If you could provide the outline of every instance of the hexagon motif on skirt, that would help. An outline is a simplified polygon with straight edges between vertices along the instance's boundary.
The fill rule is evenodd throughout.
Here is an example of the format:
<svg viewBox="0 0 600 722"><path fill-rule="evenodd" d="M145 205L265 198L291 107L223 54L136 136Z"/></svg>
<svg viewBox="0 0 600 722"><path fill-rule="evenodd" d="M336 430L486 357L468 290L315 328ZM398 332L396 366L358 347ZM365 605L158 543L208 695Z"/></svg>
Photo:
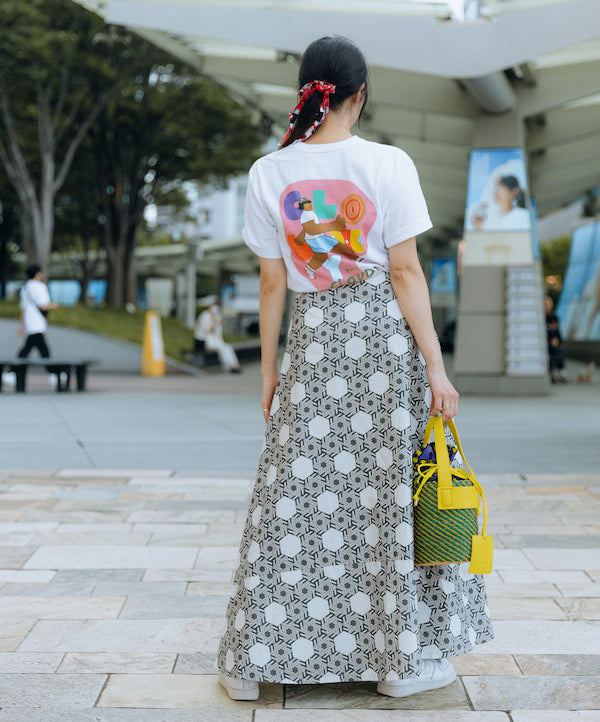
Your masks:
<svg viewBox="0 0 600 722"><path fill-rule="evenodd" d="M388 273L365 282L324 291L296 294L288 338L276 391L276 412L270 415L240 546L240 560L226 614L226 630L219 642L217 668L236 677L270 682L305 683L390 680L412 676L419 671L421 658L461 655L494 637L482 577L468 573L468 565L414 567L412 501L412 456L420 444L429 415L430 394L423 359L394 296Z"/></svg>

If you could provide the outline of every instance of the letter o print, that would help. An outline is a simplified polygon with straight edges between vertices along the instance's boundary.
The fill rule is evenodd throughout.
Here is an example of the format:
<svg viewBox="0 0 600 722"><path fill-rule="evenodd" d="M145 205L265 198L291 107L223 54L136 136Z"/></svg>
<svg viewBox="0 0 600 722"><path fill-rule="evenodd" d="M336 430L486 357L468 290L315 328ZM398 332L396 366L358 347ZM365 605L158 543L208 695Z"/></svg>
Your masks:
<svg viewBox="0 0 600 722"><path fill-rule="evenodd" d="M366 205L362 197L358 194L351 194L344 199L341 204L341 210L343 215L350 225L357 225L363 218L366 212Z"/></svg>

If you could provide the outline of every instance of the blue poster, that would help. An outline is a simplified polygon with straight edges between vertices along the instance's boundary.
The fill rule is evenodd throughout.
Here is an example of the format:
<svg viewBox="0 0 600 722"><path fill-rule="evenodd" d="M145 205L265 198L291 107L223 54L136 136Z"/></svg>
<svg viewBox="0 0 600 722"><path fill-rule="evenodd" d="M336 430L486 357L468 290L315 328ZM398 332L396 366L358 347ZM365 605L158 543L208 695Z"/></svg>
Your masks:
<svg viewBox="0 0 600 722"><path fill-rule="evenodd" d="M531 227L531 215L527 193L527 180L523 150L519 148L505 149L478 149L471 151L470 158L465 217L465 231L489 231L494 232L517 231L529 231Z"/></svg>
<svg viewBox="0 0 600 722"><path fill-rule="evenodd" d="M559 301L556 311L560 324L561 334L565 340L579 340L596 341L600 340L600 222L580 226L573 232L567 268Z"/></svg>
<svg viewBox="0 0 600 722"><path fill-rule="evenodd" d="M431 263L430 290L430 294L453 294L457 293L457 272L456 261L453 259L433 259Z"/></svg>

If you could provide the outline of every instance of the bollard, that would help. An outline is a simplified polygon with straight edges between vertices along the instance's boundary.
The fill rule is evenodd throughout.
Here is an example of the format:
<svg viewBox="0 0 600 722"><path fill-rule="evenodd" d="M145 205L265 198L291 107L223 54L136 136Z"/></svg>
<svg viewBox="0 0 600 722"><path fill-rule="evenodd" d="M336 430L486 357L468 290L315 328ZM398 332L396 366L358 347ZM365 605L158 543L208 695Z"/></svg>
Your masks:
<svg viewBox="0 0 600 722"><path fill-rule="evenodd" d="M146 313L143 339L143 343L141 365L141 372L143 376L157 377L165 375L165 359L163 338L160 317L158 313L154 311L150 311Z"/></svg>

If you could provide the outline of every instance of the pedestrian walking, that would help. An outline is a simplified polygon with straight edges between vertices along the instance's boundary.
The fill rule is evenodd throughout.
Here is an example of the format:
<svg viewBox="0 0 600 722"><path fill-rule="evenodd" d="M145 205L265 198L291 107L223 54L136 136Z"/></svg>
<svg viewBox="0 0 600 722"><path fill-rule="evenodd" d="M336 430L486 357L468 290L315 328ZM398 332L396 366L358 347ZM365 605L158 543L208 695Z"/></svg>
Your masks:
<svg viewBox="0 0 600 722"><path fill-rule="evenodd" d="M415 166L402 149L367 141L350 133L368 99L368 74L364 58L356 45L341 37L322 37L304 52L299 71L299 103L290 115L290 130L278 150L258 160L250 171L243 240L261 258L260 319L263 385L262 406L267 429L240 547L240 557L217 658L220 682L233 699L257 699L260 681L289 684L376 681L380 693L398 697L450 685L456 674L447 657L462 654L493 637L482 577L468 574L465 565L415 567L413 545L412 458L421 443L429 416L441 414L446 422L457 414L458 395L446 375L433 325L426 281L417 257L416 236L432 227ZM277 346L287 288L296 292L285 352L277 370ZM338 242L355 252L339 254ZM309 198L313 215L305 214Z"/></svg>
<svg viewBox="0 0 600 722"><path fill-rule="evenodd" d="M30 264L26 270L27 280L20 292L20 300L21 316L18 334L25 336L25 342L18 354L19 359L28 357L32 350L36 349L42 358L50 358L50 352L45 335L48 327L47 318L48 311L58 307L57 303L51 301L47 285L43 282L43 269L37 264Z"/></svg>

